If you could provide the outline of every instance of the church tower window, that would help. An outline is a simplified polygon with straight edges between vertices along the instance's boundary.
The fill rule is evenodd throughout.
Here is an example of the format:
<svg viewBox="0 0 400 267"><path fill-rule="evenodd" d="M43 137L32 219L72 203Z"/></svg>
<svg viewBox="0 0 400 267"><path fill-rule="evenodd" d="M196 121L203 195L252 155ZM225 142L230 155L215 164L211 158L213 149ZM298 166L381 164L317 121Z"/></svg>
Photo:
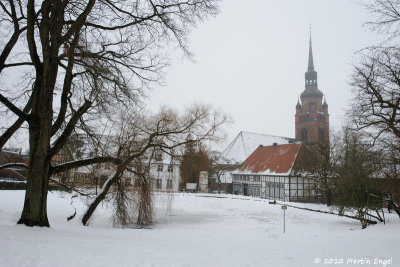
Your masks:
<svg viewBox="0 0 400 267"><path fill-rule="evenodd" d="M324 128L320 127L319 130L318 135L319 133L319 138L317 139L321 140L324 140L325 138L325 132Z"/></svg>
<svg viewBox="0 0 400 267"><path fill-rule="evenodd" d="M302 128L302 138L300 139L304 140L307 140L307 129L306 128Z"/></svg>

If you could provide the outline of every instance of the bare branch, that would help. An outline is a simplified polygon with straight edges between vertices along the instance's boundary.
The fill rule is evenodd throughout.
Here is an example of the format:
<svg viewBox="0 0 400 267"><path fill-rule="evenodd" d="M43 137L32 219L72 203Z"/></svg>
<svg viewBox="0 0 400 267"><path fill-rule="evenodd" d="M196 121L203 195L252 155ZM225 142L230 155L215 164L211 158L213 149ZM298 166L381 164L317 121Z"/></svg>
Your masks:
<svg viewBox="0 0 400 267"><path fill-rule="evenodd" d="M28 169L29 167L29 166L23 163L6 163L8 164L4 164L0 165L0 171L1 169L10 168L16 167L19 168L23 168Z"/></svg>
<svg viewBox="0 0 400 267"><path fill-rule="evenodd" d="M27 114L21 110L16 106L0 93L0 102L2 103L8 108L16 115L21 118L25 120L28 120L28 114Z"/></svg>
<svg viewBox="0 0 400 267"><path fill-rule="evenodd" d="M48 155L50 158L56 154L60 150L67 140L68 136L70 136L75 127L76 124L91 106L92 102L88 101L84 101L86 102L78 109L78 111L73 114L71 118L60 137L56 140Z"/></svg>

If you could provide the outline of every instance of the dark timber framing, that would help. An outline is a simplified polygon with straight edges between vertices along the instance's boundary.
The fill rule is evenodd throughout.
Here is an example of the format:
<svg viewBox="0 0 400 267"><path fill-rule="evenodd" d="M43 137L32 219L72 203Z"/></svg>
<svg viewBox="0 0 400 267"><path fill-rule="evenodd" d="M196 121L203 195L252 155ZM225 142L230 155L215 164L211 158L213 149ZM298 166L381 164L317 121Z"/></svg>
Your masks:
<svg viewBox="0 0 400 267"><path fill-rule="evenodd" d="M233 192L236 194L257 197L274 200L297 202L316 202L316 186L313 179L296 176L287 175L268 175L246 174L233 174Z"/></svg>

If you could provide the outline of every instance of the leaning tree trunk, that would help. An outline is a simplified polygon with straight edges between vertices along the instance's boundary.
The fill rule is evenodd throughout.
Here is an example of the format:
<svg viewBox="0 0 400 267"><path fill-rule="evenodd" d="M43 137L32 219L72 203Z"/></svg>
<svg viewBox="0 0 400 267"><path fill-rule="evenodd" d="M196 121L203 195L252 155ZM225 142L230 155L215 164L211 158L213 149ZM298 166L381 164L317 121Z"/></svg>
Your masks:
<svg viewBox="0 0 400 267"><path fill-rule="evenodd" d="M124 164L119 166L118 165L116 173L112 176L111 175L104 184L100 192L89 206L82 218L82 224L86 226L87 225L88 225L89 220L95 211L97 207L105 198L112 185L121 177L126 167L125 166Z"/></svg>

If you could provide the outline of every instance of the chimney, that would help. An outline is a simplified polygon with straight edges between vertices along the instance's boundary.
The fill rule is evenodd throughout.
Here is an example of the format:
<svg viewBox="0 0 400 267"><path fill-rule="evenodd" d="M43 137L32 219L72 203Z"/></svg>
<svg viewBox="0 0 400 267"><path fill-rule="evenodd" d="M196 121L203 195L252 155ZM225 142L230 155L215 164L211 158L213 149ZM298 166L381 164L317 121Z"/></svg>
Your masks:
<svg viewBox="0 0 400 267"><path fill-rule="evenodd" d="M263 147L262 143L261 145L260 143L259 147Z"/></svg>
<svg viewBox="0 0 400 267"><path fill-rule="evenodd" d="M277 143L273 143L274 148L276 145L277 147Z"/></svg>

